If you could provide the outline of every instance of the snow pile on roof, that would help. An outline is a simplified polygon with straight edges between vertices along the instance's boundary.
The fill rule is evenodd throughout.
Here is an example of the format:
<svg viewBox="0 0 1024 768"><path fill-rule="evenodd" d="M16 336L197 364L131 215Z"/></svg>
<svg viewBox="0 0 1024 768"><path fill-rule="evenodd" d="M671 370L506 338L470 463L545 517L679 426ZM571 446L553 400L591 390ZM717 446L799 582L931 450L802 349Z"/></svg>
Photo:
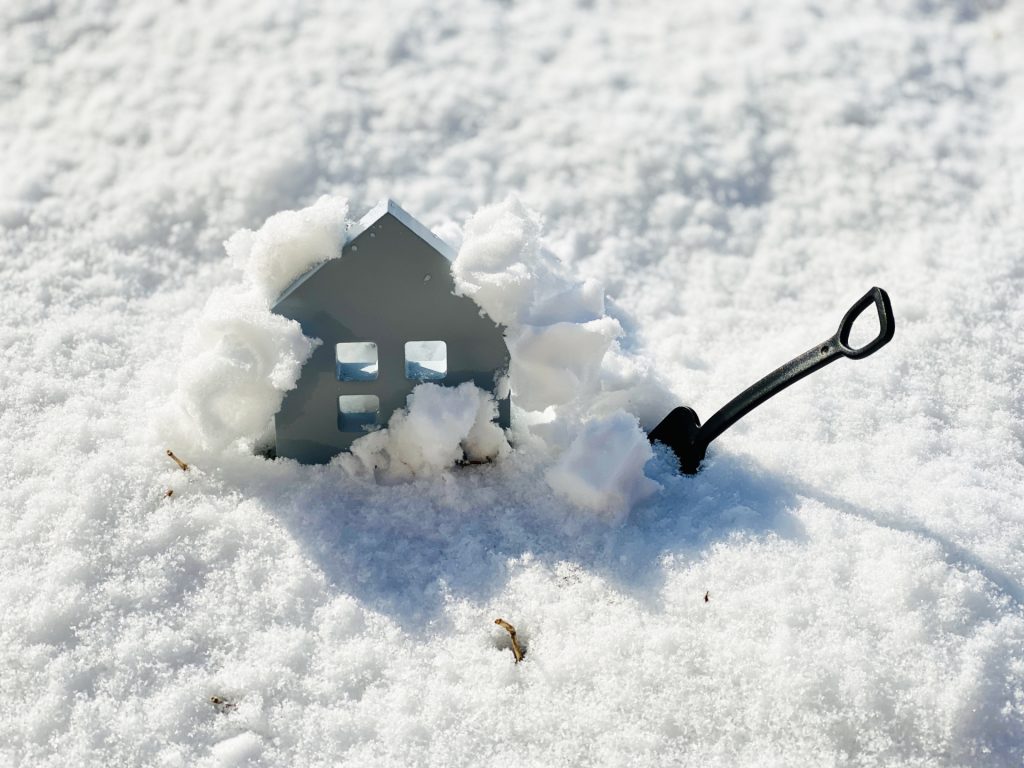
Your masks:
<svg viewBox="0 0 1024 768"><path fill-rule="evenodd" d="M268 302L272 302L295 280L321 262L338 257L345 242L348 219L348 201L342 198L324 195L314 204L304 209L279 212L268 218L258 231L243 229L235 233L225 244L225 248L237 267L242 270L249 282Z"/></svg>

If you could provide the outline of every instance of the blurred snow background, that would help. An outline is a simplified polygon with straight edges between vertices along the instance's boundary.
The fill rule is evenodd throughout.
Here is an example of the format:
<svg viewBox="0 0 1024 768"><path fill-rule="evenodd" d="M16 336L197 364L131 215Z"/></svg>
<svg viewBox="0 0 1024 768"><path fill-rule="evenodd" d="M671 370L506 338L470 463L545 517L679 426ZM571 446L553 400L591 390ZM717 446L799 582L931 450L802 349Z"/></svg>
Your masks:
<svg viewBox="0 0 1024 768"><path fill-rule="evenodd" d="M362 4L9 0L0 5L0 398L6 449L0 468L0 765L666 765L1019 765L1024 757L1024 357L1024 8L1012 2L640 3L443 2ZM869 361L837 363L775 399L725 435L698 478L677 478L663 455L647 466L661 488L616 525L574 508L538 480L551 466L543 452L516 450L499 464L383 487L333 471L233 455L180 473L152 421L174 390L182 341L213 292L239 280L222 241L329 193L347 198L356 217L387 195L448 238L478 209L513 192L543 215L546 242L580 277L602 281L636 354L704 417L760 375L832 332L845 309L873 283L891 292L899 329L895 341ZM515 623L528 649L516 666L496 616Z"/></svg>

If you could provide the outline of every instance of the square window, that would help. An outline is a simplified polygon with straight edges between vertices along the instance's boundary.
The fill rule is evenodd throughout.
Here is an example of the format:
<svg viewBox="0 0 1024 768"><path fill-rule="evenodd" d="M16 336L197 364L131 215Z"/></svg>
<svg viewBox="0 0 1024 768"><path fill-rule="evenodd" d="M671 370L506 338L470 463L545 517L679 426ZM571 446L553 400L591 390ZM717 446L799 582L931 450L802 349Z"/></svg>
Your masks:
<svg viewBox="0 0 1024 768"><path fill-rule="evenodd" d="M336 343L336 376L339 381L366 381L378 379L378 353L376 343L370 342Z"/></svg>
<svg viewBox="0 0 1024 768"><path fill-rule="evenodd" d="M411 341L405 343L405 374L407 379L418 380L436 380L443 379L447 372L447 360L446 343L442 341Z"/></svg>
<svg viewBox="0 0 1024 768"><path fill-rule="evenodd" d="M379 413L379 397L371 395L343 395L338 398L338 429L343 432L367 432L372 431L377 428Z"/></svg>

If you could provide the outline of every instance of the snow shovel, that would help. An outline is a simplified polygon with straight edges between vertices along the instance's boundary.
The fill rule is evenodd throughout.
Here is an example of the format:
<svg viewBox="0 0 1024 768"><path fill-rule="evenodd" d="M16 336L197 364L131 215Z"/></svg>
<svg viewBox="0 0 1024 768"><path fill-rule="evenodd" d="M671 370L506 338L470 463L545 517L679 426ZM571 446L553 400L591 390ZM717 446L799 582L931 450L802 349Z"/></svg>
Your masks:
<svg viewBox="0 0 1024 768"><path fill-rule="evenodd" d="M703 424L694 410L688 406L675 407L649 434L650 441L663 443L672 449L679 461L681 471L686 474L696 474L710 443L746 414L797 381L842 357L855 360L867 357L886 345L894 337L895 325L889 295L882 288L874 287L851 307L842 320L836 334L773 371L730 401ZM879 333L876 338L856 349L849 345L850 334L858 317L872 304L878 309Z"/></svg>

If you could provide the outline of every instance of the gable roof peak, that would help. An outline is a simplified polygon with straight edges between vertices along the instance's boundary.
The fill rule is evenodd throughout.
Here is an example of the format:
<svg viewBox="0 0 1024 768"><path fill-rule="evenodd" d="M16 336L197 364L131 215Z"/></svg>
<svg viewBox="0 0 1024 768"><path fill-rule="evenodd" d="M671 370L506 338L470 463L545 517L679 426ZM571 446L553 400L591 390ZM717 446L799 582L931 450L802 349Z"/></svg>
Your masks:
<svg viewBox="0 0 1024 768"><path fill-rule="evenodd" d="M454 260L457 251L438 237L428 228L406 211L391 198L385 198L376 205L359 220L347 233L346 241L350 242L367 230L385 216L389 214L420 238L450 261Z"/></svg>
<svg viewBox="0 0 1024 768"><path fill-rule="evenodd" d="M380 220L389 215L443 256L451 263L457 255L456 250L442 240L390 198L385 198L369 211L346 232L345 241L341 252L347 249L350 243L369 229ZM294 280L278 297L271 305L274 310L302 284L311 278L331 261L327 260L314 266Z"/></svg>

